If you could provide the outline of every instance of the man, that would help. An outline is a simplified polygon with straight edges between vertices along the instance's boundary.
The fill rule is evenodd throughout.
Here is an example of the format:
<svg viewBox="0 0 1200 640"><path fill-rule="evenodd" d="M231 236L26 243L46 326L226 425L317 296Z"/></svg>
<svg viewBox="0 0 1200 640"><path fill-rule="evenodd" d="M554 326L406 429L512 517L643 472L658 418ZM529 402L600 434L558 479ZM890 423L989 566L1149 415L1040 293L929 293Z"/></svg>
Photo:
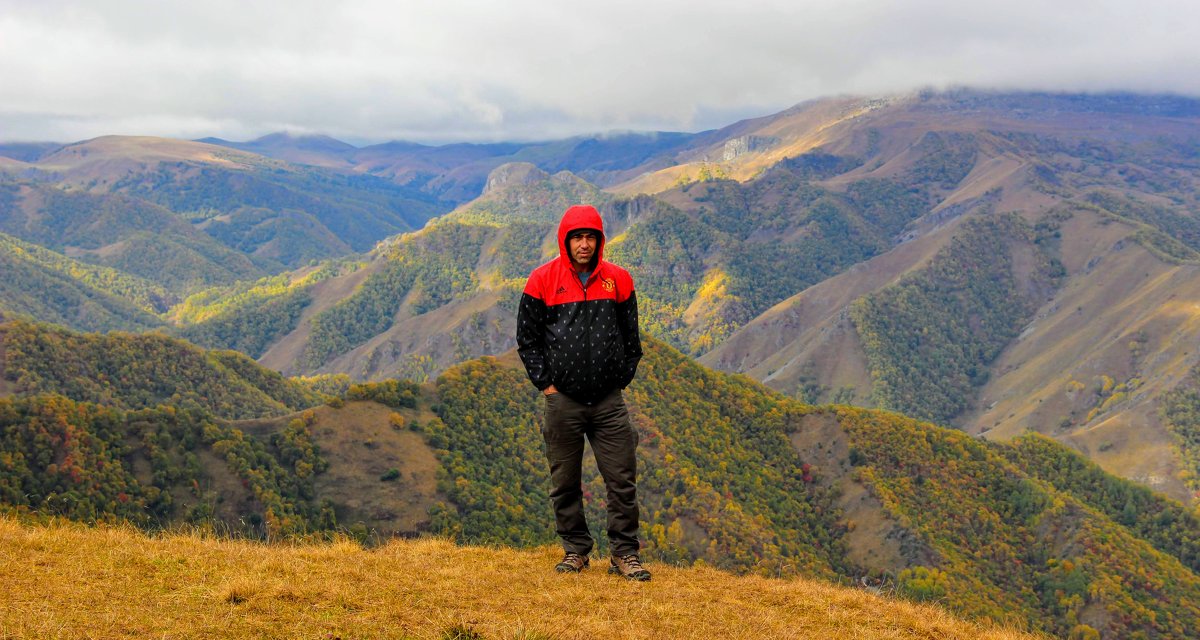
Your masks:
<svg viewBox="0 0 1200 640"><path fill-rule="evenodd" d="M581 470L585 436L590 442L607 491L607 533L612 553L609 571L631 580L648 581L650 576L638 557L638 507L636 501L636 434L628 415L621 390L632 381L642 354L633 281L627 271L603 259L604 236L602 219L594 206L578 205L566 209L558 229L559 256L534 270L527 281L519 308L517 327L518 351L531 381L545 395L545 418L543 428L551 474L551 496L557 527L566 554L555 570L576 573L587 567L594 542L588 530L582 503Z"/></svg>

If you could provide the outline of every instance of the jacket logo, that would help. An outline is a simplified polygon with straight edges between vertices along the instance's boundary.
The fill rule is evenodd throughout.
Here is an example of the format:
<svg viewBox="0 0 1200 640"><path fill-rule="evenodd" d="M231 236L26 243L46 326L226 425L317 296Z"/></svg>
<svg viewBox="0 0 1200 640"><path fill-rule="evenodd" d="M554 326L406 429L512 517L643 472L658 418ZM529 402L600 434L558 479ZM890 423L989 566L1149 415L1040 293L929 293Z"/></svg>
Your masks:
<svg viewBox="0 0 1200 640"><path fill-rule="evenodd" d="M567 293L566 287L560 286L556 292L556 295L559 295Z"/></svg>
<svg viewBox="0 0 1200 640"><path fill-rule="evenodd" d="M614 291L616 287L615 280L608 278L604 278L601 282L604 290L610 292Z"/></svg>

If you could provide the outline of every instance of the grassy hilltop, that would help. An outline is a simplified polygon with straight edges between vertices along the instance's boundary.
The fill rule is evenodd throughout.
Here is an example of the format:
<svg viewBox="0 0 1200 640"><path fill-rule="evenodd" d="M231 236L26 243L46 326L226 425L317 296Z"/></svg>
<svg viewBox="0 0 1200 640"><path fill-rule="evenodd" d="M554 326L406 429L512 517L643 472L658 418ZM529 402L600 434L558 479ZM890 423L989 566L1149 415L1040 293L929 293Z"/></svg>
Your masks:
<svg viewBox="0 0 1200 640"><path fill-rule="evenodd" d="M735 573L856 583L863 577L891 584L907 599L933 602L964 617L1001 622L1065 637L1193 638L1200 619L1200 519L1189 507L1112 475L1047 437L1031 434L1002 445L895 414L840 405L814 406L781 396L744 377L710 371L668 345L648 339L639 377L625 392L639 437L639 494L645 557L660 565L701 565ZM162 336L91 335L14 322L0 326L0 375L11 398L0 398L0 501L14 508L92 522L128 521L149 530L216 521L219 529L269 541L344 532L360 540L435 534L463 544L539 549L555 540L539 433L540 401L513 355L463 362L427 385L393 381L328 389L327 404L286 413L316 400L285 399L308 384L279 378L228 352L206 352ZM604 521L603 483L589 461L583 477L589 520L598 529ZM177 392L205 381L243 380L237 395Z"/></svg>
<svg viewBox="0 0 1200 640"><path fill-rule="evenodd" d="M146 637L201 638L690 638L696 636L728 638L922 638L1013 640L1035 636L960 621L934 605L916 605L818 581L738 577L708 568L676 568L656 563L653 582L632 584L606 574L600 564L575 577L550 572L558 552L550 547L528 551L460 546L438 539L393 542L371 551L348 541L318 544L272 545L185 534L150 537L126 528L90 528L73 524L28 525L0 517L0 580L5 586L5 606L0 609L0 638Z"/></svg>

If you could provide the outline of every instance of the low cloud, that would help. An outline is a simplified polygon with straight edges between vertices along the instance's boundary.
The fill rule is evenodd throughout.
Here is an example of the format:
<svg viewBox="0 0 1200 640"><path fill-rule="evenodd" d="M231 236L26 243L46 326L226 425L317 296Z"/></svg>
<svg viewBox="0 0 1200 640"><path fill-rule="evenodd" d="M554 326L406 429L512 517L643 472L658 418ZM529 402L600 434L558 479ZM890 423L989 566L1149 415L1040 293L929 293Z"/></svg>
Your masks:
<svg viewBox="0 0 1200 640"><path fill-rule="evenodd" d="M360 143L397 139L437 142L460 140L543 139L617 129L697 130L725 125L738 118L770 113L811 98L841 94L876 94L948 86L1074 91L1126 90L1200 95L1200 9L1194 2L1030 1L978 2L854 0L711 2L493 2L457 0L428 3L361 0L333 3L304 0L243 2L118 1L101 3L0 0L0 140L75 140L108 133L246 139L280 129L325 133Z"/></svg>

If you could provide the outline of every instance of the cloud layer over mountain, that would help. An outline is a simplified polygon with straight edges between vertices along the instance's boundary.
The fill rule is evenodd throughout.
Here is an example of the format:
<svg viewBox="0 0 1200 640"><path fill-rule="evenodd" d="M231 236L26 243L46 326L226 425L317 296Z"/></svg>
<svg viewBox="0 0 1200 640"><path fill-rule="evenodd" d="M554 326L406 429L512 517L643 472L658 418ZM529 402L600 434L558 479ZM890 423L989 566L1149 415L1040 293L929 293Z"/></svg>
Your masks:
<svg viewBox="0 0 1200 640"><path fill-rule="evenodd" d="M0 139L67 141L110 133L246 138L281 129L321 132L360 142L402 139L432 141L547 138L615 129L700 130L823 95L901 91L926 86L965 85L1009 89L1161 91L1200 95L1200 5L1183 0L1041 2L1013 0L966 3L944 0L810 0L565 2L447 0L440 2L269 0L254 3L129 0L106 2L0 0Z"/></svg>

